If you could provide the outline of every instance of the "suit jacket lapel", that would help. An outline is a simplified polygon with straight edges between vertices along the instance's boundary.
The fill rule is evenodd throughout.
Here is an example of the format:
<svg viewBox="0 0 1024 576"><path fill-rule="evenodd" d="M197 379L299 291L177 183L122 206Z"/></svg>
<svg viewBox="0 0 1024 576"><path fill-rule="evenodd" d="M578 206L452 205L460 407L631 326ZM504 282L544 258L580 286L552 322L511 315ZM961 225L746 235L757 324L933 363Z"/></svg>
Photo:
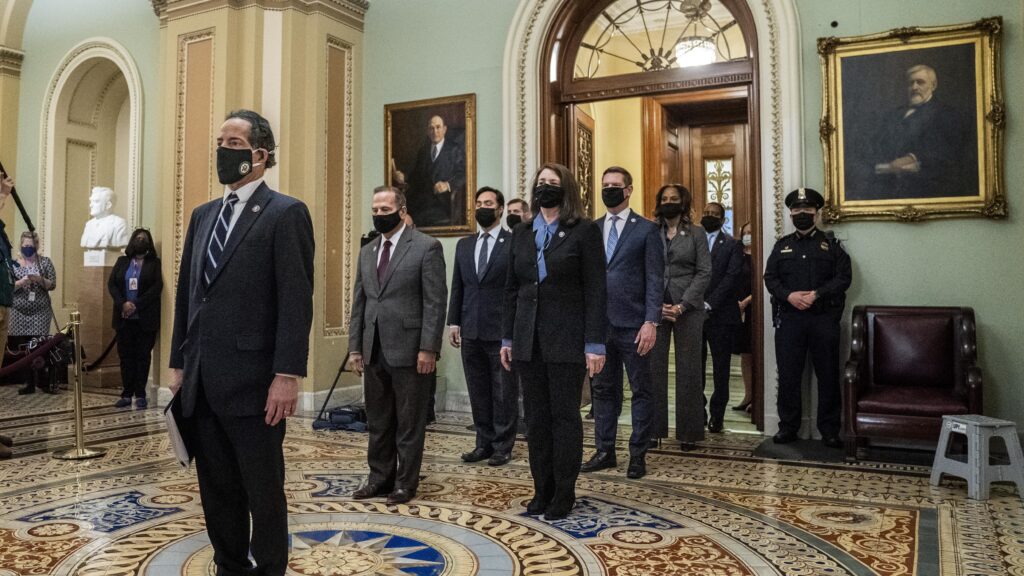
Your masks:
<svg viewBox="0 0 1024 576"><path fill-rule="evenodd" d="M378 296L381 288L376 272L378 257L384 238L380 236L372 244L372 249L368 252L369 257L365 259L363 275L370 278L370 282L374 287Z"/></svg>
<svg viewBox="0 0 1024 576"><path fill-rule="evenodd" d="M504 258L506 242L512 235L503 229L500 229L497 240L495 240L495 244L491 250L490 256L485 267L484 274L478 276L480 284L492 270L497 268L493 265L496 260ZM474 250L475 253L475 245Z"/></svg>
<svg viewBox="0 0 1024 576"><path fill-rule="evenodd" d="M628 219L625 220L622 233L620 234L611 258L608 260L608 264L615 260L625 239L636 226L636 219L637 217L635 213L631 213Z"/></svg>
<svg viewBox="0 0 1024 576"><path fill-rule="evenodd" d="M576 227L570 228L565 227L563 223L559 220L559 224L552 238L548 248L545 252L545 256L554 252L572 232ZM538 216L542 218L544 216Z"/></svg>
<svg viewBox="0 0 1024 576"><path fill-rule="evenodd" d="M383 292L400 262L409 250L409 246L412 241L413 230L407 229L402 234L399 243L393 247L393 251L383 280L380 286L380 291Z"/></svg>
<svg viewBox="0 0 1024 576"><path fill-rule="evenodd" d="M234 252L246 235L253 224L263 212L266 204L271 200L269 188L264 181L257 189L249 199L230 233L228 240L220 257L220 262L210 281L211 286L220 274L228 264Z"/></svg>

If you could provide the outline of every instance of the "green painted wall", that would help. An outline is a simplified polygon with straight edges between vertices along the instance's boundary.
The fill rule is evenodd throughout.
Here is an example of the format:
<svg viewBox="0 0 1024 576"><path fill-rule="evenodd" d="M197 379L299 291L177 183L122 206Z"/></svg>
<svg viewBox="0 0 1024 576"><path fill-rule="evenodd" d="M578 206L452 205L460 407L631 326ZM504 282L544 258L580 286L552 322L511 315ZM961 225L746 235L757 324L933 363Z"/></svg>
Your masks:
<svg viewBox="0 0 1024 576"><path fill-rule="evenodd" d="M374 187L383 183L385 171L384 154L384 104L469 93L477 93L477 186L490 185L501 188L503 159L501 134L503 53L509 26L517 5L511 0L432 0L428 1L374 0L367 15L364 39L363 132L361 143L364 158L362 188L364 195L363 232L372 228L368 199ZM466 391L459 352L446 343L443 347L439 374L453 390ZM442 238L450 284L456 238Z"/></svg>
<svg viewBox="0 0 1024 576"><path fill-rule="evenodd" d="M39 164L42 112L48 87L59 64L70 50L85 39L99 37L112 39L124 46L133 58L141 76L143 95L143 111L140 224L152 228L157 225L158 195L158 109L161 99L159 92L159 63L160 37L159 22L149 2L134 0L34 0L26 22L23 46L25 54L22 70L18 133L18 189L31 216L38 221ZM19 216L17 228L24 229L24 224Z"/></svg>
<svg viewBox="0 0 1024 576"><path fill-rule="evenodd" d="M990 0L954 1L892 0L797 0L802 37L805 165L807 185L823 182L824 164L817 130L821 112L821 73L815 43L817 37L861 35L903 26L931 26L961 23L999 15L1004 18L1003 75L1008 118L1004 141L1005 181L1011 217L1003 221L965 219L907 224L883 222L849 223L834 227L853 257L854 281L849 300L851 304L895 304L972 306L976 314L980 363L983 373L986 414L1024 422L1024 305L1018 294L1024 284L1024 166L1019 160L1024 148L1024 138L1018 114L1024 109L1024 72L1019 63L1024 53L1021 41L1022 1Z"/></svg>

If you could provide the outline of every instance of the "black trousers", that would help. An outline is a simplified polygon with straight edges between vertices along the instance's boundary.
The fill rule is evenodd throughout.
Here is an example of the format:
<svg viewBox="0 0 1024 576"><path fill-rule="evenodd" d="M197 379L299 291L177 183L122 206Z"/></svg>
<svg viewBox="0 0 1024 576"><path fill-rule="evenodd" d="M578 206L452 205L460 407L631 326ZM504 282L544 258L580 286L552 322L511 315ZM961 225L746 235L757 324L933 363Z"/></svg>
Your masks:
<svg viewBox="0 0 1024 576"><path fill-rule="evenodd" d="M654 411L653 406L653 385L650 366L650 356L640 356L637 351L636 338L640 328L625 328L610 326L606 342L606 362L603 370L592 381L592 396L595 424L595 442L597 451L615 452L618 420L621 413L624 393L623 376L623 365L628 376L632 392L631 408L632 432L629 443L631 456L640 456L645 454L652 435Z"/></svg>
<svg viewBox="0 0 1024 576"><path fill-rule="evenodd" d="M580 397L586 372L585 363L547 363L542 360L540 350L534 349L531 362L518 361L514 364L520 376L524 395L524 408L527 413L529 459L536 495L540 500L558 504L566 504L575 501L575 484L580 470L582 458L582 421L579 410Z"/></svg>
<svg viewBox="0 0 1024 576"><path fill-rule="evenodd" d="M284 486L285 469L282 446L285 433L285 420L273 427L266 425L263 414L243 417L217 415L210 406L200 386L194 414L189 420L193 440L190 447L194 454L207 530L213 547L218 576L252 575L281 576L286 572L288 557L287 507ZM250 550L257 566L252 569L249 557ZM251 542L250 537L250 514L252 519Z"/></svg>
<svg viewBox="0 0 1024 576"><path fill-rule="evenodd" d="M797 433L800 427L802 407L802 378L807 355L810 354L818 385L817 427L822 436L837 436L839 432L841 400L839 382L839 372L840 310L821 313L803 312L783 313L778 320L775 335L776 354L779 378L777 407L780 420L780 431Z"/></svg>
<svg viewBox="0 0 1024 576"><path fill-rule="evenodd" d="M151 362L152 352L157 335L156 331L147 331L140 328L138 320L124 320L116 334L118 354L120 358L120 365L123 389L121 396L125 398L145 398Z"/></svg>
<svg viewBox="0 0 1024 576"><path fill-rule="evenodd" d="M705 322L703 333L702 370L702 376L704 380L704 387L706 391L706 373L707 359L709 348L712 360L713 380L713 391L710 402L710 416L720 422L723 420L729 397L730 370L733 341L737 326L729 324L723 325Z"/></svg>
<svg viewBox="0 0 1024 576"><path fill-rule="evenodd" d="M385 489L403 488L415 493L418 485L423 453L428 407L431 391L432 375L418 374L415 367L393 367L388 364L378 342L375 342L372 362L365 367L364 390L369 435L367 459L370 470L368 481Z"/></svg>
<svg viewBox="0 0 1024 576"><path fill-rule="evenodd" d="M513 447L518 424L518 385L513 374L503 369L500 362L500 341L486 341L475 339L462 339L461 353L470 401L474 426L476 430L476 447L502 454L510 453Z"/></svg>

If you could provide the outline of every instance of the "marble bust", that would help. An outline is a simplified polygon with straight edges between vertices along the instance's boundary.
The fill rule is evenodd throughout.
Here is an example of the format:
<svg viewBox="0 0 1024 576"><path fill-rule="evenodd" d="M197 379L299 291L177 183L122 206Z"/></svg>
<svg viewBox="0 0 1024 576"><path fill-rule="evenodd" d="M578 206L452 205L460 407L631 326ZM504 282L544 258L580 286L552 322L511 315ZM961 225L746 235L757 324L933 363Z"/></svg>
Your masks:
<svg viewBox="0 0 1024 576"><path fill-rule="evenodd" d="M115 249L125 247L128 243L128 236L127 223L124 218L110 212L113 205L113 191L106 187L94 187L89 198L90 218L86 223L81 239L81 247L93 250Z"/></svg>

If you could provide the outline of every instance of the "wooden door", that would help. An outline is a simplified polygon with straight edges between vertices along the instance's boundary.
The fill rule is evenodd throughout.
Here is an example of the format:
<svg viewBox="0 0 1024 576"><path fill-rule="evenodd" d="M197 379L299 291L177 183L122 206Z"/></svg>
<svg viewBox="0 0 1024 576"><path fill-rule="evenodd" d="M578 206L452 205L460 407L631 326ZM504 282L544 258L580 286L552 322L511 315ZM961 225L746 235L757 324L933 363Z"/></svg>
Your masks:
<svg viewBox="0 0 1024 576"><path fill-rule="evenodd" d="M694 195L694 217L697 221L706 204L711 201L719 202L726 207L726 221L723 227L728 233L736 237L742 224L750 220L752 195L750 188L749 164L747 160L748 132L746 123L689 126L689 178L684 181Z"/></svg>
<svg viewBox="0 0 1024 576"><path fill-rule="evenodd" d="M585 213L593 220L595 213L595 204L597 184L594 170L595 154L595 119L578 105L570 105L570 112L567 116L570 124L568 132L571 136L569 143L570 147L568 167L577 180L584 206Z"/></svg>

